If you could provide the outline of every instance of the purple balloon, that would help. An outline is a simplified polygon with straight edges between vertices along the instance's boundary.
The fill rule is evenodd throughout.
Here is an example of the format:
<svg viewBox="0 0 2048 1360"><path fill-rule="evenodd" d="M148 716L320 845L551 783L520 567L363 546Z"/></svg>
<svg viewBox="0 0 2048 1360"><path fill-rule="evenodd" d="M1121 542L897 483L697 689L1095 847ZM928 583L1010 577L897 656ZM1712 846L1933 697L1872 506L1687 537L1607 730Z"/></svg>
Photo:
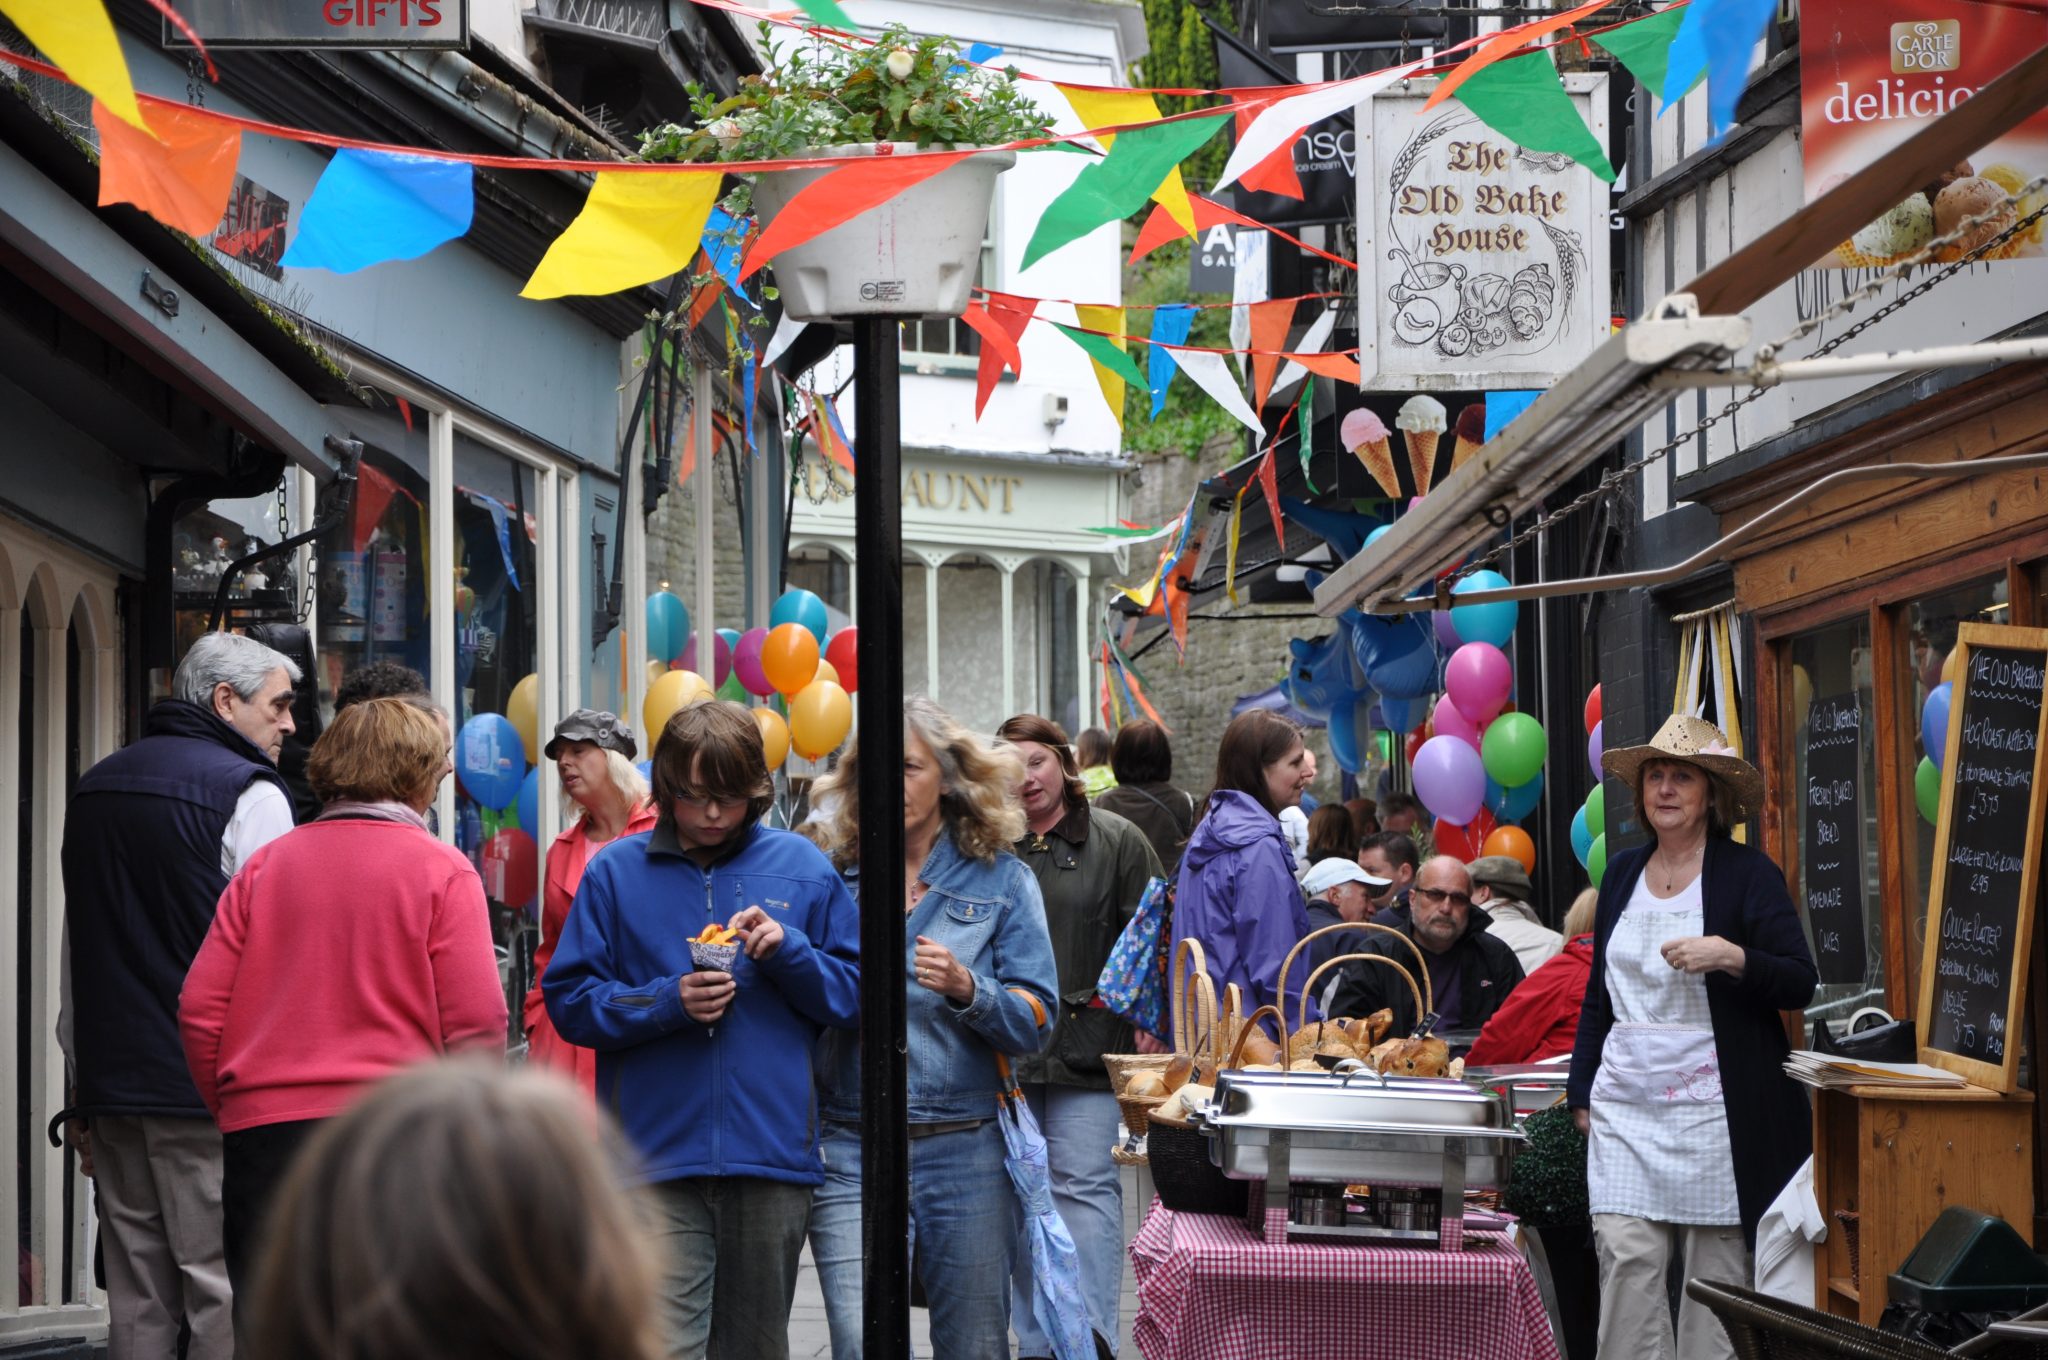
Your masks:
<svg viewBox="0 0 2048 1360"><path fill-rule="evenodd" d="M1486 773L1479 752L1455 736L1434 736L1417 751L1412 773L1415 792L1434 817L1449 824L1463 826L1471 822L1483 806L1486 789Z"/></svg>
<svg viewBox="0 0 2048 1360"><path fill-rule="evenodd" d="M1454 737L1469 744L1475 751L1480 747L1480 730L1459 708L1447 693L1438 700L1432 715L1433 735Z"/></svg>
<svg viewBox="0 0 2048 1360"><path fill-rule="evenodd" d="M767 628L757 627L747 630L742 636L732 658L732 669L744 689L755 696L764 696L773 692L773 687L761 667L761 651L768 634Z"/></svg>
<svg viewBox="0 0 2048 1360"><path fill-rule="evenodd" d="M1459 647L1446 664L1445 693L1474 727L1490 721L1500 713L1512 690L1513 676L1509 661L1498 647L1488 643L1474 642Z"/></svg>
<svg viewBox="0 0 2048 1360"><path fill-rule="evenodd" d="M733 649L723 635L723 630L713 632L713 658L716 674L712 681L714 689L722 687L733 669ZM705 674L697 665L697 642L699 634L694 631L683 648L679 658L683 669Z"/></svg>
<svg viewBox="0 0 2048 1360"><path fill-rule="evenodd" d="M1432 611L1432 624L1437 643L1445 650L1453 651L1463 645L1451 620L1451 616L1448 610Z"/></svg>
<svg viewBox="0 0 2048 1360"><path fill-rule="evenodd" d="M1603 777L1602 759L1604 750L1603 732L1604 721L1595 725L1589 737L1587 748L1588 759L1596 778Z"/></svg>

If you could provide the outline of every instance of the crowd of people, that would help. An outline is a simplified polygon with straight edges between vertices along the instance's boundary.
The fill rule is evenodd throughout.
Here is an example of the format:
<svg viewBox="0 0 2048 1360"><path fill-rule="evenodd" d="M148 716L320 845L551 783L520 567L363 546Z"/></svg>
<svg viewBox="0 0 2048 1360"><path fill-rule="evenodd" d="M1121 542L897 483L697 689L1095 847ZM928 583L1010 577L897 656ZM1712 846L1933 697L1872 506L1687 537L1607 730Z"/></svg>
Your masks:
<svg viewBox="0 0 2048 1360"><path fill-rule="evenodd" d="M534 987L520 1000L528 1073L503 1071L506 1000L481 879L428 822L450 762L451 723L417 674L390 666L350 676L299 770L319 814L299 825L278 756L293 733L298 666L256 640L216 633L194 644L139 740L81 777L66 829L68 1133L96 1180L113 1358L271 1356L784 1356L802 1251L813 1253L837 1360L859 1357L863 1332L858 912L898 908L861 897L857 740L808 788L808 819L784 831L759 727L745 708L712 700L679 710L658 735L644 777L633 732L615 714L578 709L545 744L572 819L547 856ZM1046 1138L1052 1202L1074 1243L1089 1328L1115 1353L1124 1244L1118 1108L1104 1058L1189 1037L1141 1034L1097 997L1104 964L1155 880L1172 884L1171 943L1199 938L1215 983L1288 1013L1358 1018L1389 1009L1398 1035L1433 1027L1478 1065L1569 1060L1568 1103L1585 1135L1603 1353L1716 1355L1726 1340L1689 1305L1671 1317L1665 1272L1744 1279L1758 1217L1806 1154L1803 1097L1778 1071L1787 1045L1777 1013L1806 1003L1816 976L1780 873L1728 833L1761 799L1761 778L1698 719L1674 719L1647 744L1606 754L1651 842L1621 854L1552 929L1522 861L1435 854L1426 815L1406 794L1316 804L1314 757L1286 717L1251 709L1228 724L1203 793L1176 784L1169 735L1152 721L1076 734L1028 712L980 735L925 698L904 705L905 957L912 1253L941 1355L1049 1357L996 1105L1013 1077ZM1314 930L1306 968L1281 985L1280 964ZM1431 1013L1406 981L1420 966Z"/></svg>

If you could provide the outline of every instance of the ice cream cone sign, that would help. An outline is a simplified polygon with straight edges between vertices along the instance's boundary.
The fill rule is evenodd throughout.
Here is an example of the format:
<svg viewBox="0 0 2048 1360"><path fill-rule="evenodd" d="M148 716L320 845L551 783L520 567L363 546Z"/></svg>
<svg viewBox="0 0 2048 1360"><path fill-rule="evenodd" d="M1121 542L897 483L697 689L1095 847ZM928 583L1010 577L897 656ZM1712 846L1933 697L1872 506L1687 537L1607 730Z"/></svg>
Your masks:
<svg viewBox="0 0 2048 1360"><path fill-rule="evenodd" d="M1397 414L1396 427L1404 433L1416 495L1424 495L1430 490L1438 443L1447 428L1447 411L1442 403L1427 395L1416 395L1405 401Z"/></svg>
<svg viewBox="0 0 2048 1360"><path fill-rule="evenodd" d="M1389 498L1399 499L1400 488L1390 445L1390 434L1377 414L1367 408L1361 407L1346 414L1340 425L1340 438L1345 447L1360 461Z"/></svg>

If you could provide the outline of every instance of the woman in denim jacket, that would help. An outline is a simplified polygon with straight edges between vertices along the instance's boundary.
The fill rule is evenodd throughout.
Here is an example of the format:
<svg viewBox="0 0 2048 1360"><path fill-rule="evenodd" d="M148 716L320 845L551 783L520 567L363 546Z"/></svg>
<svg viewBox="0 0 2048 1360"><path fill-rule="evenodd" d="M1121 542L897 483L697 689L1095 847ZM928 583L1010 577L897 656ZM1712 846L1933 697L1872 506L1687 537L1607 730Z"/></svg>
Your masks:
<svg viewBox="0 0 2048 1360"><path fill-rule="evenodd" d="M926 698L913 696L905 704L906 975L912 1232L929 1306L933 1353L968 1360L1009 1356L1010 1283L1022 1228L1016 1198L1004 1166L1005 1140L997 1121L998 1055L1035 1054L1044 1045L1055 1013L1056 973L1042 900L1033 875L1009 850L1026 826L1015 792L1022 770L1014 754L993 749ZM860 1360L862 1346L860 1082L857 1035L833 1032L821 1039L816 1064L826 1180L815 1194L809 1236L828 1315L835 1360ZM857 893L857 748L853 744L814 790L814 804L830 811L811 830Z"/></svg>

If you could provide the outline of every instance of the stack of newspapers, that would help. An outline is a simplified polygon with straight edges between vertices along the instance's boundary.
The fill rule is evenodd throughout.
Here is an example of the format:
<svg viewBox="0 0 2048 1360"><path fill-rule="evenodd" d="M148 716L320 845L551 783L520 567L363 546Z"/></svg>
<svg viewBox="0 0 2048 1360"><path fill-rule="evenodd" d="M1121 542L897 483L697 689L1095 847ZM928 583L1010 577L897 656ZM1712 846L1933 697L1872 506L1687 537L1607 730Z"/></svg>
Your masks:
<svg viewBox="0 0 2048 1360"><path fill-rule="evenodd" d="M1846 1058L1807 1050L1793 1050L1784 1065L1784 1070L1795 1079L1814 1088L1829 1089L1856 1086L1886 1086L1929 1089L1960 1089L1968 1085L1964 1078L1940 1068L1920 1063L1895 1063Z"/></svg>

